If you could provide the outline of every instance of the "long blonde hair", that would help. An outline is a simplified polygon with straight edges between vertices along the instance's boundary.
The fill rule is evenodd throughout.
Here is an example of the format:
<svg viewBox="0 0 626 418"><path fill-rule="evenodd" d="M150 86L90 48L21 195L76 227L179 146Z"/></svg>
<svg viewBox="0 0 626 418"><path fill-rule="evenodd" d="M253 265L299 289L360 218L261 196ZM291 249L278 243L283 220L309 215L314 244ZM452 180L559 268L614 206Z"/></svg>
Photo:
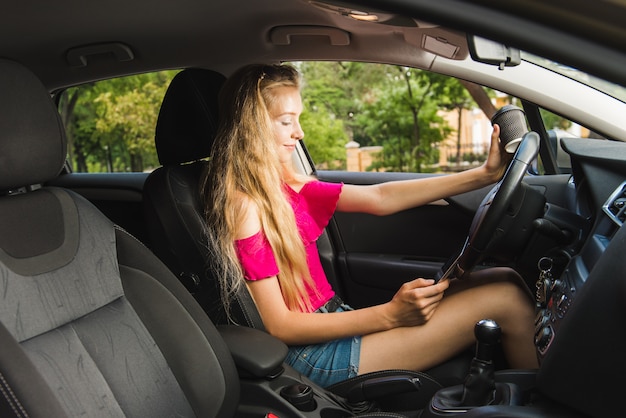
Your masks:
<svg viewBox="0 0 626 418"><path fill-rule="evenodd" d="M213 147L207 175L202 185L208 229L209 247L220 284L223 304L228 314L231 299L245 283L241 266L238 260L234 244L236 230L244 215L241 197L242 193L257 206L262 230L272 247L279 270L278 277L283 298L290 310L309 311L311 307L307 289L315 289L307 264L304 245L298 231L293 210L284 192L283 169L280 164L268 109L276 98L273 91L278 86L300 87L300 78L296 69L287 65L269 65L255 64L241 68L227 80L220 94L220 125Z"/></svg>

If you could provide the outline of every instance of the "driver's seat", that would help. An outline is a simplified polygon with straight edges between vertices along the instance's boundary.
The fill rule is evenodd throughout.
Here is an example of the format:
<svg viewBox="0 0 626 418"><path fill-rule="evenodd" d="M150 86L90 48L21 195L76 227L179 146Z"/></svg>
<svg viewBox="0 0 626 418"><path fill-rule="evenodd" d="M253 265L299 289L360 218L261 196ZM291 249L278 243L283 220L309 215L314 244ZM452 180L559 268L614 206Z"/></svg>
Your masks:
<svg viewBox="0 0 626 418"><path fill-rule="evenodd" d="M206 229L200 197L200 181L205 172L218 123L218 93L225 80L223 75L208 69L191 68L180 71L170 83L160 109L155 132L155 145L161 166L150 173L144 185L143 201L145 217L151 249L176 275L201 305L215 324L227 324L231 322L253 328L264 330L264 325L251 297L244 286L233 301L229 318L224 311L217 280L211 268L206 242Z"/></svg>

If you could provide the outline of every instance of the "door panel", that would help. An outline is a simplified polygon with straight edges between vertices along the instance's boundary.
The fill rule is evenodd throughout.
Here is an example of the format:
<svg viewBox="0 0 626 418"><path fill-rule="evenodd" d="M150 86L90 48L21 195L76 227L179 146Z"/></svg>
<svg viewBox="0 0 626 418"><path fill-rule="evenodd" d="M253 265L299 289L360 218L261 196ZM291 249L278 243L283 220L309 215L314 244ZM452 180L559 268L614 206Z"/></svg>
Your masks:
<svg viewBox="0 0 626 418"><path fill-rule="evenodd" d="M403 282L419 277L433 277L441 266L463 243L472 218L471 214L449 205L428 205L422 207L383 217L352 213L336 213L330 228L330 235L335 238L343 252L338 254L338 261L342 267L343 286L348 295L347 299L356 306L363 306L388 300ZM364 291L371 288L372 292Z"/></svg>
<svg viewBox="0 0 626 418"><path fill-rule="evenodd" d="M325 265L332 265L335 270L329 274L334 286L344 299L354 307L361 307L384 302L390 299L402 283L420 277L431 278L451 256L461 248L472 220L475 209L490 188L486 188L453 198L386 216L336 212L326 231L333 251L321 250L323 260L332 252L334 260L325 260ZM359 184L373 184L393 180L426 177L433 174L385 173L359 173L320 171L316 176L325 181Z"/></svg>
<svg viewBox="0 0 626 418"><path fill-rule="evenodd" d="M149 173L68 173L60 175L47 185L68 188L80 194L92 203L112 221L126 230L145 244L149 245L143 210L143 186Z"/></svg>

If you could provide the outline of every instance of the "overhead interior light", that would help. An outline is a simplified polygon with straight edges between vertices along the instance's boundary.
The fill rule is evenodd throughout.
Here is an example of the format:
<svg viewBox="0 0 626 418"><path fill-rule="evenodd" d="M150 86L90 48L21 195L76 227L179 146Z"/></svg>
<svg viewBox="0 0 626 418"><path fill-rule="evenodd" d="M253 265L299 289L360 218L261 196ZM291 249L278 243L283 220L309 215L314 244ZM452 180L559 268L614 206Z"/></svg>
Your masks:
<svg viewBox="0 0 626 418"><path fill-rule="evenodd" d="M316 0L309 0L310 5L322 10L340 15L344 17L359 21L372 22L385 25L403 27L417 27L418 23L416 20L403 16L371 10L356 9L346 2L339 0L326 0L332 3Z"/></svg>
<svg viewBox="0 0 626 418"><path fill-rule="evenodd" d="M347 13L347 16L353 19L360 21L376 22L380 19L377 15L366 12L354 10L351 10L351 11Z"/></svg>

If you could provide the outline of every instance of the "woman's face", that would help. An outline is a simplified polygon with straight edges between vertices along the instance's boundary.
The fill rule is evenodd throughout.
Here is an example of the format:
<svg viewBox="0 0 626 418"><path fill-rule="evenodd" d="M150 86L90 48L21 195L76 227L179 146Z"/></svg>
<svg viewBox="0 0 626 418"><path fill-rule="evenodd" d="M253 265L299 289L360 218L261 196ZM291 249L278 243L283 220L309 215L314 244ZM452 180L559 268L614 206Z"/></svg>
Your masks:
<svg viewBox="0 0 626 418"><path fill-rule="evenodd" d="M281 163L290 163L297 141L303 139L304 133L300 125L299 120L303 107L299 89L295 87L282 86L274 88L273 94L275 99L268 109L270 114L279 157Z"/></svg>

